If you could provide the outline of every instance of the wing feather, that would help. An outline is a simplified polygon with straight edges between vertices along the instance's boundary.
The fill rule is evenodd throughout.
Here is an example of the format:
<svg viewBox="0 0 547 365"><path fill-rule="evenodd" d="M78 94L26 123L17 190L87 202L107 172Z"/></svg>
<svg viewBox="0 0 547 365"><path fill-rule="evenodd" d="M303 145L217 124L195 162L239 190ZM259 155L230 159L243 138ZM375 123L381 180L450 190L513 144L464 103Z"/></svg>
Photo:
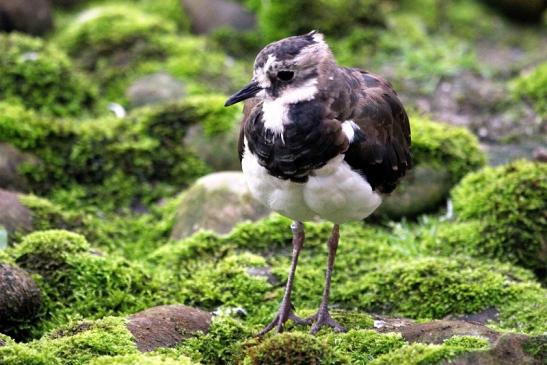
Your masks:
<svg viewBox="0 0 547 365"><path fill-rule="evenodd" d="M388 82L382 78L364 71L353 69L345 69L347 78L362 78L361 97L354 107L352 119L362 131L362 137L355 140L350 145L346 153L345 159L352 168L361 172L374 189L384 193L388 193L394 190L398 182L411 166L411 156L410 152L411 136L408 116L396 93Z"/></svg>

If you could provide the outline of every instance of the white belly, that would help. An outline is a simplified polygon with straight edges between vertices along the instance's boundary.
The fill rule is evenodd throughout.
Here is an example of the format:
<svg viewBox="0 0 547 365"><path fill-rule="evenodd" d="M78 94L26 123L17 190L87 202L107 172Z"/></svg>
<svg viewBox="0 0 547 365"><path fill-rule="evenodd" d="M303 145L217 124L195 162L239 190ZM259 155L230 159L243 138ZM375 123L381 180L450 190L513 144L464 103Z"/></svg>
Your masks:
<svg viewBox="0 0 547 365"><path fill-rule="evenodd" d="M294 220L303 221L310 220L317 216L335 223L341 223L353 220L361 220L370 215L381 203L381 196L375 192L364 178L358 173L353 171L341 155L331 160L323 167L313 172L306 183L297 183L272 177L264 167L260 166L256 157L246 147L242 161L242 169L252 195L258 200L273 210Z"/></svg>

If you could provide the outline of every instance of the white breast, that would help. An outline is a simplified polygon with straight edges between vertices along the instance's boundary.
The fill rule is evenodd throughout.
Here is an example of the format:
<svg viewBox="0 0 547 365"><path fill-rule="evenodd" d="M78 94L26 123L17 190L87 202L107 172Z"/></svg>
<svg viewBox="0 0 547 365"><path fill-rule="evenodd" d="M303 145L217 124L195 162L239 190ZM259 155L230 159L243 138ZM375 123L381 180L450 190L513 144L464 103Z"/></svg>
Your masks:
<svg viewBox="0 0 547 365"><path fill-rule="evenodd" d="M343 155L334 158L326 165L320 169L314 171L306 183L297 183L272 177L258 162L257 158L245 147L242 163L242 169L252 195L258 200L273 210L294 220L305 221L318 217L337 223L363 219L370 215L381 203L381 196L374 192L366 180L346 163Z"/></svg>

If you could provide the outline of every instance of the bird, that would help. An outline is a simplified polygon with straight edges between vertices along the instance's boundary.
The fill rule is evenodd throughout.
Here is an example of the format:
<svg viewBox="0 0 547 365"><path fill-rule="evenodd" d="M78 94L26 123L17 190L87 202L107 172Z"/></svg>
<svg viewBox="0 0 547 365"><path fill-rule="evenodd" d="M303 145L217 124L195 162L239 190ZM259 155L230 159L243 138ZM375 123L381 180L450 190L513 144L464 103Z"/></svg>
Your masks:
<svg viewBox="0 0 547 365"><path fill-rule="evenodd" d="M283 331L288 319L303 325L311 325L311 333L316 334L324 325L339 333L347 330L330 315L329 306L332 273L339 241L339 225L347 222L364 220L378 208L386 194L391 193L412 165L409 118L402 103L390 83L380 76L359 69L338 66L323 34L315 30L303 35L291 36L266 45L256 56L251 82L226 100L225 107L244 101L243 116L238 144L238 151L244 177L252 196L274 211L292 219L292 255L289 273L283 297L276 315L257 335L262 336L275 328L278 333ZM315 314L305 319L296 315L291 297L298 259L305 240L304 222L318 218L334 223L327 245L328 253L324 288L319 307Z"/></svg>

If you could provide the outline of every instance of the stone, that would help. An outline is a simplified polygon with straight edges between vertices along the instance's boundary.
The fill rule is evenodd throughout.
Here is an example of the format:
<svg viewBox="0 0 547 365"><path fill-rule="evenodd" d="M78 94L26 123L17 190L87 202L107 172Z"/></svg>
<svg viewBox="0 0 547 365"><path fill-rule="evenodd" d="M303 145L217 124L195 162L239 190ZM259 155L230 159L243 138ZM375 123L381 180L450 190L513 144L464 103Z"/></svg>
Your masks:
<svg viewBox="0 0 547 365"><path fill-rule="evenodd" d="M237 149L237 142L239 138L240 126L236 125L230 130L224 133L221 133L210 136L206 136L202 124L195 124L189 127L184 139L184 145L197 155L211 167L216 171L236 170L240 170L241 166Z"/></svg>
<svg viewBox="0 0 547 365"><path fill-rule="evenodd" d="M34 35L42 35L53 28L53 21L51 7L48 0L0 0L0 31L8 31L6 32L17 31L27 33Z"/></svg>
<svg viewBox="0 0 547 365"><path fill-rule="evenodd" d="M206 333L211 325L212 317L211 313L198 309L181 305L164 305L147 309L133 315L128 318L127 327L134 337L138 349L142 352L149 352L161 347L173 347L190 337L194 334L199 331Z"/></svg>
<svg viewBox="0 0 547 365"><path fill-rule="evenodd" d="M21 203L16 193L9 191L0 189L0 226L4 227L8 234L18 231L28 232L32 230L33 224L32 212Z"/></svg>
<svg viewBox="0 0 547 365"><path fill-rule="evenodd" d="M7 331L14 326L14 324L32 319L38 312L41 306L41 295L38 286L28 273L17 267L0 263L0 301L0 331Z"/></svg>
<svg viewBox="0 0 547 365"><path fill-rule="evenodd" d="M480 336L486 338L492 343L498 340L501 334L481 324L462 320L437 320L425 323L418 323L410 319L379 316L375 316L375 329L379 332L384 333L393 332L400 333L406 341L435 344L441 344L445 340L455 336Z"/></svg>
<svg viewBox="0 0 547 365"><path fill-rule="evenodd" d="M28 191L29 188L27 179L19 172L19 168L23 165L33 165L38 163L38 159L34 156L23 152L9 144L5 143L0 143L0 188L24 192Z"/></svg>
<svg viewBox="0 0 547 365"><path fill-rule="evenodd" d="M177 240L187 237L201 229L211 230L219 234L227 234L238 223L247 220L256 221L268 215L272 212L253 198L246 183L242 172L229 171L210 174L199 179L185 192L177 211L173 230L170 239Z"/></svg>
<svg viewBox="0 0 547 365"><path fill-rule="evenodd" d="M130 104L134 107L157 104L180 99L185 95L184 85L169 74L163 72L159 72L141 77L132 84L126 91L126 96Z"/></svg>
<svg viewBox="0 0 547 365"><path fill-rule="evenodd" d="M543 354L534 355L526 351L531 341L543 343L543 348L547 347L547 336L530 337L522 334L509 333L502 335L488 351L478 351L466 353L460 355L454 359L444 361L439 364L446 365L473 365L477 364L486 365L536 365L545 364L546 355L544 349Z"/></svg>
<svg viewBox="0 0 547 365"><path fill-rule="evenodd" d="M239 31L250 30L254 28L256 23L255 16L241 5L234 1L226 0L181 0L184 9L190 20L192 32L199 34L205 34L210 33L215 30L222 27L230 27Z"/></svg>
<svg viewBox="0 0 547 365"><path fill-rule="evenodd" d="M439 206L446 198L452 186L450 179L450 175L448 171L422 164L414 167L403 179L395 191L383 199L383 203L374 214L378 216L386 216L392 219L396 219L404 217L411 217L431 210Z"/></svg>

